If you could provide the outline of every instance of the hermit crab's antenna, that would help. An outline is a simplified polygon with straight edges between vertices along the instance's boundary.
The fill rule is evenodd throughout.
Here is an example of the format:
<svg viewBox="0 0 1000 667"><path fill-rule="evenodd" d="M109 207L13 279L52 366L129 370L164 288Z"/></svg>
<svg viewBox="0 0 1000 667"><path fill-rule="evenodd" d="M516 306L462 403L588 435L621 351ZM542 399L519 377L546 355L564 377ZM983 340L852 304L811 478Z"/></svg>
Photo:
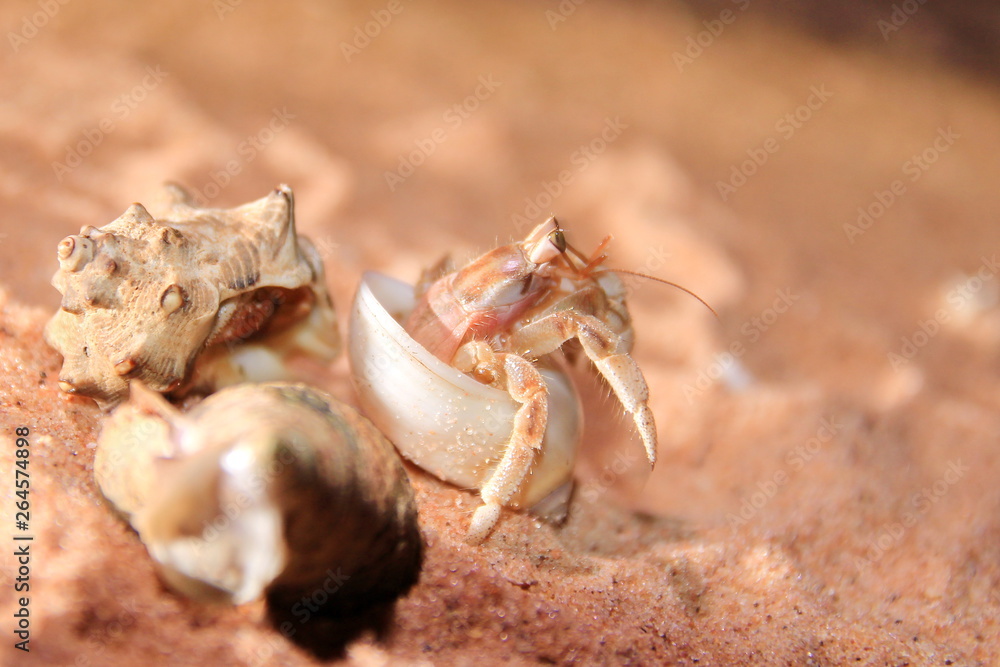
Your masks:
<svg viewBox="0 0 1000 667"><path fill-rule="evenodd" d="M671 281L634 271L622 269L607 269L616 273L622 273L632 275L662 283L671 286L680 290L695 298L711 312L717 320L721 321L721 319L716 311L701 297L694 292L687 288Z"/></svg>
<svg viewBox="0 0 1000 667"><path fill-rule="evenodd" d="M581 268L576 267L567 255L567 259L572 267L577 270L580 275L585 276L589 275L609 257L604 251L613 239L613 236L609 234L601 242L589 258L567 242L566 249L583 262L584 266Z"/></svg>
<svg viewBox="0 0 1000 667"><path fill-rule="evenodd" d="M608 257L605 250L614 237L609 234L601 242L589 258L569 243L565 243L567 252L563 254L571 268L575 270L578 274L585 277L591 275ZM701 297L689 289L671 281L634 271L623 269L604 269L613 272L631 275L651 280L677 288L695 298L713 314L717 320L721 320L717 312ZM577 267L573 261L571 255L583 263L583 267Z"/></svg>

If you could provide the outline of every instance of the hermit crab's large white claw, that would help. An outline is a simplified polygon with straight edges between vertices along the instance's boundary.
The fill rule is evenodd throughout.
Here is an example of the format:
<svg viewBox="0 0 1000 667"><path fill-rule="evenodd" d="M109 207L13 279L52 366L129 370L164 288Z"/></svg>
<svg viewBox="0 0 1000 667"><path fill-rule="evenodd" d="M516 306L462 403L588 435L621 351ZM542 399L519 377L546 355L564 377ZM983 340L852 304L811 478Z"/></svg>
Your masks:
<svg viewBox="0 0 1000 667"><path fill-rule="evenodd" d="M366 272L354 300L350 326L349 355L354 381L365 413L406 458L440 478L461 487L478 490L489 479L511 437L513 417L519 405L507 393L481 383L439 360L410 337L399 323L414 306L413 287L380 273ZM568 377L557 369L539 368L548 388L548 421L545 437L528 478L508 505L518 508L534 508L537 513L552 516L564 511L569 494L572 470L582 431L582 417L578 397Z"/></svg>

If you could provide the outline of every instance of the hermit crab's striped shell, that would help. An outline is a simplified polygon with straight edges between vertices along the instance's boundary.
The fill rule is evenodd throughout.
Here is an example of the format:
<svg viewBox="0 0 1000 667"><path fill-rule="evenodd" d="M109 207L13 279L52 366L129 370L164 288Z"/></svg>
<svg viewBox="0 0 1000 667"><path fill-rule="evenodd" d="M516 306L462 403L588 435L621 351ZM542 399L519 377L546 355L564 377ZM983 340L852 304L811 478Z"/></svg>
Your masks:
<svg viewBox="0 0 1000 667"><path fill-rule="evenodd" d="M232 209L199 208L179 186L168 186L164 204L152 216L140 203L133 204L121 217L101 228L87 227L60 242L58 252L60 267L51 281L62 295L61 307L46 328L46 340L65 357L59 384L66 391L92 397L107 410L125 398L130 379L139 379L156 391L178 396L194 389L210 390L242 380L285 379L284 356L297 350L331 359L340 350L336 319L325 285L322 261L310 241L295 234L292 189L282 185L263 199Z"/></svg>
<svg viewBox="0 0 1000 667"><path fill-rule="evenodd" d="M266 594L272 605L285 605L321 590L331 599L331 611L343 611L392 597L413 583L420 565L421 544L413 492L394 448L366 418L320 391L296 383L248 384L222 389L184 414L138 383L132 383L132 397L107 419L99 439L94 474L103 493L135 528L171 586L195 599L247 602Z"/></svg>

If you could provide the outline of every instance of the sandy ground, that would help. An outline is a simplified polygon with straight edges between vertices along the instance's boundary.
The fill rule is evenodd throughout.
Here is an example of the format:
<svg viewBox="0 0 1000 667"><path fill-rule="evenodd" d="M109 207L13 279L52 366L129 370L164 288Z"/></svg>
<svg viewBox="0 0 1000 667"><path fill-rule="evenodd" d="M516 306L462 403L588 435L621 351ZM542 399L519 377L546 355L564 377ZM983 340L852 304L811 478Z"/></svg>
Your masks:
<svg viewBox="0 0 1000 667"><path fill-rule="evenodd" d="M307 665L338 658L354 664L732 664L991 665L1000 662L1000 418L998 162L1000 110L995 61L1000 15L989 3L816 6L733 1L709 4L569 2L483 8L461 3L241 3L61 3L52 1L5 3L0 74L0 471L0 620L3 664L90 665ZM460 539L478 499L411 468L428 553L421 579L382 626L343 643L330 625L296 626L290 641L267 622L262 605L225 609L190 604L163 589L139 540L104 507L92 479L93 446L102 416L93 404L58 392L59 357L39 335L60 299L49 283L60 238L117 217L132 201L151 200L166 179L185 183L211 205L230 206L257 198L282 181L296 189L298 227L321 247L337 308L343 317L362 270L376 269L410 280L447 250L464 257L517 237L552 210L560 216L574 245L589 249L613 233L610 264L683 283L715 306L721 322L694 300L655 282L629 281L639 363L648 378L660 433L660 463L651 475L642 466L641 447L600 384L579 374L590 418L570 517L562 528L509 512L484 546L468 547ZM31 429L30 655L15 650L15 430ZM344 359L313 380L353 402Z"/></svg>

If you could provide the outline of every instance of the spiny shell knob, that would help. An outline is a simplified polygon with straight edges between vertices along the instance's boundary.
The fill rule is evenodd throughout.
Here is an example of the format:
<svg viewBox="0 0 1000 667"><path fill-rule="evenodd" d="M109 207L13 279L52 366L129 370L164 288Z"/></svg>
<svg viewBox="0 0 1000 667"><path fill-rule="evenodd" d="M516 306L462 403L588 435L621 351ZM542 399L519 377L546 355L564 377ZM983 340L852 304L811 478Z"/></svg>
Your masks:
<svg viewBox="0 0 1000 667"><path fill-rule="evenodd" d="M57 251L59 259L62 260L68 259L72 253L75 247L75 242L74 237L68 236L61 241L58 246Z"/></svg>
<svg viewBox="0 0 1000 667"><path fill-rule="evenodd" d="M171 314L177 311L184 303L184 295L182 289L177 284L172 284L164 291L160 301L162 307L165 313Z"/></svg>
<svg viewBox="0 0 1000 667"><path fill-rule="evenodd" d="M93 242L88 238L81 236L68 236L61 241L58 247L57 252L60 264L60 270L66 272L79 272L93 257Z"/></svg>

